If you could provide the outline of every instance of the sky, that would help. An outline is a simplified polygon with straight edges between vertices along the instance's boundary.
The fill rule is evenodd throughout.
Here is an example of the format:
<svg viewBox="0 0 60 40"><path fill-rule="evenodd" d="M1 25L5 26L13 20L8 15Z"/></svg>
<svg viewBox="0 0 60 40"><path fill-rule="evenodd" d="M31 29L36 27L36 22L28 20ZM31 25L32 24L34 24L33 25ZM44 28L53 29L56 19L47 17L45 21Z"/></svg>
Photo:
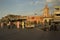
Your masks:
<svg viewBox="0 0 60 40"><path fill-rule="evenodd" d="M58 5L60 5L59 2L60 4L60 0L0 0L0 18L1 18L6 15L10 14L19 15L35 15L33 14L37 13L37 15L41 15L42 13L41 11L45 6L47 2L48 6L52 12L53 6Z"/></svg>

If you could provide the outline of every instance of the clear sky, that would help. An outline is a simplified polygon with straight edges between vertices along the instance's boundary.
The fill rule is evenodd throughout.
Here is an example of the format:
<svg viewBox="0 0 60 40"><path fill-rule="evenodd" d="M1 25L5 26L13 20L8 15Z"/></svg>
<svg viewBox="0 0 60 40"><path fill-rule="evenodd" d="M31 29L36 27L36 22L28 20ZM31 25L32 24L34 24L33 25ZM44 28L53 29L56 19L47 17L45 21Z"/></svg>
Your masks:
<svg viewBox="0 0 60 40"><path fill-rule="evenodd" d="M55 5L60 5L59 2L60 4L60 0L0 0L0 18L4 16L9 14L22 15L34 15L34 13L41 14L42 14L40 10L42 10L44 7L46 3L47 3L50 9L52 9L52 6Z"/></svg>

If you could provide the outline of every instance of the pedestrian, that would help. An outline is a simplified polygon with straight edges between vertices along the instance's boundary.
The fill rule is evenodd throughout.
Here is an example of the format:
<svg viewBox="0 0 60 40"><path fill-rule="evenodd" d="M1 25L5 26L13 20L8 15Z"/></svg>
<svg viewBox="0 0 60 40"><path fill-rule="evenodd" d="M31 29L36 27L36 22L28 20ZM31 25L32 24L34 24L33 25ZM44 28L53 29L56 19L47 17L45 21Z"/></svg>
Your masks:
<svg viewBox="0 0 60 40"><path fill-rule="evenodd" d="M54 26L52 25L51 24L50 31L53 31L54 30Z"/></svg>
<svg viewBox="0 0 60 40"><path fill-rule="evenodd" d="M55 24L54 27L54 31L57 31L57 24Z"/></svg>

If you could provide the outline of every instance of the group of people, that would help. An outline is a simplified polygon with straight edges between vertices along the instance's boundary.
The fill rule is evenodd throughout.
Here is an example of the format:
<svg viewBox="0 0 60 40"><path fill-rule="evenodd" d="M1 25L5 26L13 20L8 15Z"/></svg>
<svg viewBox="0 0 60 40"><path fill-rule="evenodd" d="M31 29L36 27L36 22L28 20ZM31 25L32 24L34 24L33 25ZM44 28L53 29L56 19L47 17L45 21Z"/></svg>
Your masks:
<svg viewBox="0 0 60 40"><path fill-rule="evenodd" d="M50 30L51 31L58 31L57 25L58 26L57 24L53 24L55 25L51 25Z"/></svg>
<svg viewBox="0 0 60 40"><path fill-rule="evenodd" d="M24 30L24 22L22 22L22 25L19 25L19 22L17 22L17 25L14 25L12 22L10 25L8 24L9 25L3 24L3 26L0 26L0 28L6 29L5 28L11 29L18 28L22 27ZM45 31L58 31L57 24L53 24L55 25L50 25L50 27L45 27L48 25L45 25L44 30ZM40 24L39 27L41 27ZM36 25L36 24L35 23L35 25Z"/></svg>
<svg viewBox="0 0 60 40"><path fill-rule="evenodd" d="M49 26L51 27L44 27L44 31L58 31L58 25L56 24L52 25Z"/></svg>
<svg viewBox="0 0 60 40"><path fill-rule="evenodd" d="M4 23L2 23L0 27L0 29L12 29L17 27L13 24L8 25Z"/></svg>

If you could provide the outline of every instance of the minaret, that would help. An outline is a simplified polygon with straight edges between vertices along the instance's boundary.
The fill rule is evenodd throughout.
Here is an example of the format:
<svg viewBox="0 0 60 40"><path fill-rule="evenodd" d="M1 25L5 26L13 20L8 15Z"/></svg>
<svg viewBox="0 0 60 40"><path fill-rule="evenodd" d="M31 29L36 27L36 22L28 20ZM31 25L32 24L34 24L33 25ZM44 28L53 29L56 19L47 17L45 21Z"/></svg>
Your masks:
<svg viewBox="0 0 60 40"><path fill-rule="evenodd" d="M47 4L46 4L44 9L43 12L43 17L48 17L49 15L49 9Z"/></svg>

